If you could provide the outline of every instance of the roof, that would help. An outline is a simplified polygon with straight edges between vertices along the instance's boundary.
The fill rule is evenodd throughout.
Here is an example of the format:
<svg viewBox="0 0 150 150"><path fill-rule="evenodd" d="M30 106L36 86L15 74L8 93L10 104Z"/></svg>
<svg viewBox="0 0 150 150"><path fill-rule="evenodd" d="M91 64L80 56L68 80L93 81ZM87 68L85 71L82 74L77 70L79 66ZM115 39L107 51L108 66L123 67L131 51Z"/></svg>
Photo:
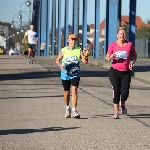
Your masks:
<svg viewBox="0 0 150 150"><path fill-rule="evenodd" d="M144 22L143 21L140 16L136 16L136 25L137 29L140 29L142 27L146 27L150 26L149 24L147 24ZM129 16L127 16L123 15L121 19L121 26L128 25L129 23ZM102 19L104 20L100 23L100 37L103 38L104 38L104 35L101 34L103 32L101 32L104 28L105 30L105 19ZM95 27L95 25L94 24L90 24L90 29L94 29ZM88 37L94 37L94 33L95 32L91 33Z"/></svg>

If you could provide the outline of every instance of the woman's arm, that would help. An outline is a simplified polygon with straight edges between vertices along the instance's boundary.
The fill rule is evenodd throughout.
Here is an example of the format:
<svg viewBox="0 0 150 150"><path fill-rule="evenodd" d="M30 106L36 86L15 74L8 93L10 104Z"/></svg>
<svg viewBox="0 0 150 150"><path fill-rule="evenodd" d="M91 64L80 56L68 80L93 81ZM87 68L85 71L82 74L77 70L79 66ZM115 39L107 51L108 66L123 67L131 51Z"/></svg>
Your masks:
<svg viewBox="0 0 150 150"><path fill-rule="evenodd" d="M132 65L136 62L137 58L137 54L134 46L132 44L131 49L132 60L131 64L132 62Z"/></svg>
<svg viewBox="0 0 150 150"><path fill-rule="evenodd" d="M106 61L109 62L116 56L114 54L110 54L108 52L105 58Z"/></svg>

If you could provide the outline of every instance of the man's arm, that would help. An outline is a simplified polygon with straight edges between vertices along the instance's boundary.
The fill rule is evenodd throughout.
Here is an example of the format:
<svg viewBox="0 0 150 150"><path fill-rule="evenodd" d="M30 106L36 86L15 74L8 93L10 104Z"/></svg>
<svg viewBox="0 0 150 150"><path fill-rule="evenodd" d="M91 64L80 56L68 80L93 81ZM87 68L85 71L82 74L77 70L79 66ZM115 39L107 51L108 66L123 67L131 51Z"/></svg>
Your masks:
<svg viewBox="0 0 150 150"><path fill-rule="evenodd" d="M62 69L63 68L64 68L60 62L62 60L63 56L62 51L60 51L56 59L56 63L58 66L59 67Z"/></svg>
<svg viewBox="0 0 150 150"><path fill-rule="evenodd" d="M24 35L24 42L27 43L28 43L26 39L26 38L28 35L28 30Z"/></svg>
<svg viewBox="0 0 150 150"><path fill-rule="evenodd" d="M86 56L84 55L82 49L80 53L82 60L82 62L85 64L89 63L88 62L88 56Z"/></svg>

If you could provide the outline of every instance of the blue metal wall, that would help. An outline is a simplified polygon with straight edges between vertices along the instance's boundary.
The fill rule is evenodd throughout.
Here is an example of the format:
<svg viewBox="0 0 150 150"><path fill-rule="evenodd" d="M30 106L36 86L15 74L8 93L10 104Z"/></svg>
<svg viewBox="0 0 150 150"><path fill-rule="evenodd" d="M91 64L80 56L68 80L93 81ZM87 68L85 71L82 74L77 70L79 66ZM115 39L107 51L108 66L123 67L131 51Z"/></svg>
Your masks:
<svg viewBox="0 0 150 150"><path fill-rule="evenodd" d="M61 29L62 19L64 19L64 44L66 47L67 43L67 39L69 32L68 28L69 16L69 8L71 0L58 0L34 0L33 3L33 15L32 21L36 28L39 34L38 55L40 55L40 43L44 40L45 40L47 44L46 49L44 55L46 56L51 55L49 49L49 44L51 44L51 47L52 55L57 55L60 50L62 46L61 43ZM106 54L108 47L111 42L116 40L116 36L118 27L120 25L121 13L121 5L120 5L122 0L106 0L106 15L105 20L106 18L105 27L105 32L104 53L104 58ZM79 2L83 4L82 12L81 17L82 15L82 47L84 47L87 43L87 13L88 1L86 0L72 0L73 4L71 9L73 14L72 21L72 32L76 34L78 34L78 30L79 26L78 27L79 20L78 13L79 6ZM100 48L99 44L100 30L100 2L104 0L93 0L94 3L95 1L95 20L94 25L95 23L94 40L94 58L99 58ZM129 41L133 42L134 45L135 41L135 34L136 28L135 24L136 8L136 0L130 0L129 7L130 5L129 16L130 19L129 24ZM56 33L56 14L58 14L57 18L58 18L57 36ZM62 5L64 5L64 16L65 17L61 18L62 10ZM57 49L55 49L56 43L57 45ZM50 28L50 23L51 21L51 26ZM51 16L51 20L50 21L50 16ZM50 6L52 6L51 8L50 10ZM50 35L50 31L51 29L51 33ZM53 42L56 41L57 43ZM51 38L51 43L50 41Z"/></svg>

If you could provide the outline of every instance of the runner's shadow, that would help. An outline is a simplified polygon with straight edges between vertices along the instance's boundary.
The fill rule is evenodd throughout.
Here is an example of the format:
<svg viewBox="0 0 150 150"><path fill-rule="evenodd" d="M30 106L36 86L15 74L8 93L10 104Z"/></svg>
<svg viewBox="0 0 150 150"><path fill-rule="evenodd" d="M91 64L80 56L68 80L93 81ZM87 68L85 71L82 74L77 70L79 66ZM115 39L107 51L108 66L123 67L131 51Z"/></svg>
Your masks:
<svg viewBox="0 0 150 150"><path fill-rule="evenodd" d="M95 115L90 118L98 118L105 117L109 117L113 115L111 114L112 115L108 114L104 114L106 115Z"/></svg>
<svg viewBox="0 0 150 150"><path fill-rule="evenodd" d="M130 115L130 117L135 118L150 118L150 114L138 114L134 115Z"/></svg>
<svg viewBox="0 0 150 150"><path fill-rule="evenodd" d="M0 130L0 135L4 135L17 134L28 134L33 133L44 132L55 131L59 131L68 130L77 129L81 127L72 127L68 128L60 127L49 127L51 128L47 128L33 129L14 129L4 130Z"/></svg>

